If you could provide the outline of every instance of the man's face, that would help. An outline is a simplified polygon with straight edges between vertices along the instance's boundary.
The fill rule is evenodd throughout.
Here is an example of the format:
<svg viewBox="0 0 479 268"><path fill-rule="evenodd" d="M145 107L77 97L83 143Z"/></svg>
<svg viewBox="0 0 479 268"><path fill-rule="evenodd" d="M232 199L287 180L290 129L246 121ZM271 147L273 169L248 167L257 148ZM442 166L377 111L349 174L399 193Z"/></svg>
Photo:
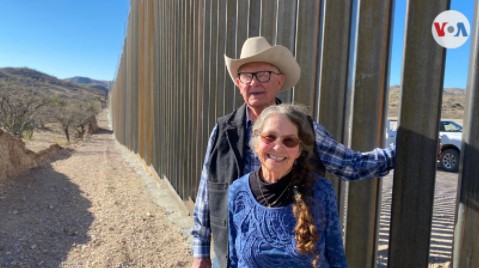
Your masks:
<svg viewBox="0 0 479 268"><path fill-rule="evenodd" d="M278 68L272 65L267 63L256 62L246 64L240 67L239 72L242 73L254 73L264 71L271 71L270 80L267 82L259 82L254 75L250 83L244 83L240 81L239 77L235 77L235 82L238 87L245 102L248 106L258 111L261 111L267 107L275 104L275 99L283 84L285 79L284 75L280 74Z"/></svg>

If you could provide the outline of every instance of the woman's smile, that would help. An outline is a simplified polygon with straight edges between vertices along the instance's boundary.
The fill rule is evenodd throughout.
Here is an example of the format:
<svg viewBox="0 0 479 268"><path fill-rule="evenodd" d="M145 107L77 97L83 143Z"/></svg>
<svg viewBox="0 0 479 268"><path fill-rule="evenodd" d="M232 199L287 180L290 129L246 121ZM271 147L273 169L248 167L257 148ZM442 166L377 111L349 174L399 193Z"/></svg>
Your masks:
<svg viewBox="0 0 479 268"><path fill-rule="evenodd" d="M271 154L267 154L267 155L271 160L278 161L278 162L282 161L286 159L286 157L276 156Z"/></svg>

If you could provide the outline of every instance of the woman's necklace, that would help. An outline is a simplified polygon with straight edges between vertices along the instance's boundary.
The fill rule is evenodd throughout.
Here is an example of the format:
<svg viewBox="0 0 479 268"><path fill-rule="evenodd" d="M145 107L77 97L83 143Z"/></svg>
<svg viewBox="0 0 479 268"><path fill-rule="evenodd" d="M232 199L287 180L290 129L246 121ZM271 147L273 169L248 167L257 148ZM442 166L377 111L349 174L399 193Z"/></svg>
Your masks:
<svg viewBox="0 0 479 268"><path fill-rule="evenodd" d="M266 199L262 190L262 185L261 185L259 177L262 173L259 172L256 177L259 189L262 196L264 202L267 204L268 208L270 208L277 204L283 195L289 188L291 184L292 180L292 178L290 181L283 191L281 193L274 201L275 202L269 203Z"/></svg>

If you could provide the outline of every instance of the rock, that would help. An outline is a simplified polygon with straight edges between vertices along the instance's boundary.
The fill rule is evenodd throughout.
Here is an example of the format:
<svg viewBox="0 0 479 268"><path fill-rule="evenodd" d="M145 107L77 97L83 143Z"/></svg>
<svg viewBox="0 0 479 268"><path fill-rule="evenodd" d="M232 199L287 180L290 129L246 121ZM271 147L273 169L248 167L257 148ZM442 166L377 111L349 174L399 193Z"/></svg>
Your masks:
<svg viewBox="0 0 479 268"><path fill-rule="evenodd" d="M75 230L72 228L64 227L63 229L64 233L65 233L69 236L75 236L77 234L76 230Z"/></svg>

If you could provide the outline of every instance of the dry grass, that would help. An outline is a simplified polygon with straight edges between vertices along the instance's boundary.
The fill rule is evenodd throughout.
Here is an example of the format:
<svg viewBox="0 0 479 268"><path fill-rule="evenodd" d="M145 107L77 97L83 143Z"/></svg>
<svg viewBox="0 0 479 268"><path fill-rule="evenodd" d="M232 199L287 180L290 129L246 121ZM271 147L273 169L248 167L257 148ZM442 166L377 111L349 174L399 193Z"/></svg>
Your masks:
<svg viewBox="0 0 479 268"><path fill-rule="evenodd" d="M45 129L39 129L35 130L31 138L23 138L22 140L24 141L27 148L35 152L38 152L49 147L54 144L57 144L63 147L67 147L69 145L73 142L68 142L61 128L58 124L53 123L45 124Z"/></svg>

